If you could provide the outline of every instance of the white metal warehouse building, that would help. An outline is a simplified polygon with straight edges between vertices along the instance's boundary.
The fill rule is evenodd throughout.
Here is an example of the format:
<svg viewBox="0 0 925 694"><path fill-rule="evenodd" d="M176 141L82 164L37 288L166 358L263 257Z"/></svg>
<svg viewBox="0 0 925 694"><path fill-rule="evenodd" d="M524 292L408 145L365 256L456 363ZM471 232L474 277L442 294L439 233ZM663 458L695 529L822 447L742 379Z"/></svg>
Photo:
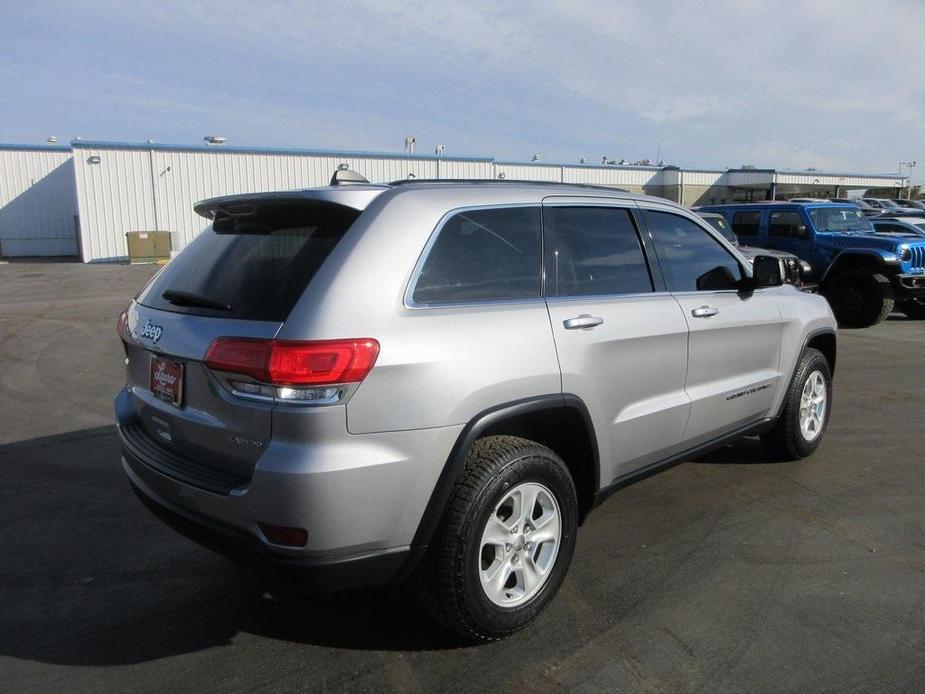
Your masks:
<svg viewBox="0 0 925 694"><path fill-rule="evenodd" d="M71 148L67 146L44 146L0 145L0 250L4 256L22 256L39 255L66 256L78 254L76 238L76 218L77 212L73 158Z"/></svg>
<svg viewBox="0 0 925 694"><path fill-rule="evenodd" d="M778 197L795 193L825 197L844 195L845 191L871 188L900 190L908 185L908 179L894 174L852 174L755 169L697 170L672 167L504 162L488 157L459 157L332 150L276 149L206 145L140 144L75 140L68 145L0 145L0 254L7 256L44 256L75 255L85 262L116 261L127 259L126 233L133 231L170 231L173 250L180 250L208 224L191 210L194 202L205 198L235 193L294 189L325 185L338 167L344 164L377 183L413 177L423 179L495 179L551 181L600 185L655 195L691 205Z"/></svg>

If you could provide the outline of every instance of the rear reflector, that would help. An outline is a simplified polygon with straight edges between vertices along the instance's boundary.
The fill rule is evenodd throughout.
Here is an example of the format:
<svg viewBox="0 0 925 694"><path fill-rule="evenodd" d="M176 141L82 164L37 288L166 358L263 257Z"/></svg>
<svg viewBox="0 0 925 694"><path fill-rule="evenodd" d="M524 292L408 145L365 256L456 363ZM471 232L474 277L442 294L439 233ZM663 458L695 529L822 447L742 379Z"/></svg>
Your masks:
<svg viewBox="0 0 925 694"><path fill-rule="evenodd" d="M250 376L255 380L274 385L319 386L361 382L373 367L379 352L379 343L371 338L319 341L290 341L221 337L214 340L207 351L205 362L211 369Z"/></svg>
<svg viewBox="0 0 925 694"><path fill-rule="evenodd" d="M300 528L290 527L264 523L258 523L259 528L269 542L273 544L294 547L303 547L307 542L307 530Z"/></svg>

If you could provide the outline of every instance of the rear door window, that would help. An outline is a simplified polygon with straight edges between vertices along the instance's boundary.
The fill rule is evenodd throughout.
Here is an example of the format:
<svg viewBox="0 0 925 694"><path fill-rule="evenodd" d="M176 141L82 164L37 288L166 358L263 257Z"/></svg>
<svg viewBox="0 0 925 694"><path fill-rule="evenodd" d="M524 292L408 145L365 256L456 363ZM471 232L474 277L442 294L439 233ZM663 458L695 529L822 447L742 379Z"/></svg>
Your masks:
<svg viewBox="0 0 925 694"><path fill-rule="evenodd" d="M800 237L800 228L803 224L802 217L798 212L792 211L775 211L770 214L769 219L769 227L768 232L769 236L782 237Z"/></svg>
<svg viewBox="0 0 925 694"><path fill-rule="evenodd" d="M733 214L731 225L734 233L738 236L754 236L759 234L761 214L760 211L738 211Z"/></svg>
<svg viewBox="0 0 925 694"><path fill-rule="evenodd" d="M309 283L360 212L340 205L318 201L240 204L234 216L218 214L214 223L168 264L140 294L138 300L142 305L174 312L239 319L283 322Z"/></svg>
<svg viewBox="0 0 925 694"><path fill-rule="evenodd" d="M541 297L541 215L539 206L466 210L456 213L445 221L422 266L412 293L413 302L423 305L530 299Z"/></svg>
<svg viewBox="0 0 925 694"><path fill-rule="evenodd" d="M570 207L550 206L544 209L544 226L547 267L547 296L621 295L653 292L653 285L643 251L629 211L624 209L601 207Z"/></svg>

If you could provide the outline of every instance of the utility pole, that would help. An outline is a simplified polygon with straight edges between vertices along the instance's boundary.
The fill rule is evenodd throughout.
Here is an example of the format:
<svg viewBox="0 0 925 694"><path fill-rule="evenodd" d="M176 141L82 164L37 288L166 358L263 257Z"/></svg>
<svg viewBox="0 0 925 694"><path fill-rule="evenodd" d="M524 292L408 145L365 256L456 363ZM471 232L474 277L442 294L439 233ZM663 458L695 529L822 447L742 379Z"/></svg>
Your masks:
<svg viewBox="0 0 925 694"><path fill-rule="evenodd" d="M912 188L911 179L912 170L918 163L914 160L911 161L899 162L898 171L899 177L902 178L902 169L905 165L909 169L907 181L908 183L907 188L908 190L907 195L907 199L911 199L912 192Z"/></svg>

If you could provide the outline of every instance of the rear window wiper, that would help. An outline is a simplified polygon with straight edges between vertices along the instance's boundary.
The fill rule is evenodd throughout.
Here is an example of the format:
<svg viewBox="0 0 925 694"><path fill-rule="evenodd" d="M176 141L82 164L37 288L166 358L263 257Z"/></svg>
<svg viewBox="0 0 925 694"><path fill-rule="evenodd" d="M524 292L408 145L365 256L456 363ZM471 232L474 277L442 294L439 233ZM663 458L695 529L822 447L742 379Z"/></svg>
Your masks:
<svg viewBox="0 0 925 694"><path fill-rule="evenodd" d="M178 306L197 307L226 311L231 311L232 307L228 304L195 294L188 292L167 289L162 294L162 298L170 303Z"/></svg>

